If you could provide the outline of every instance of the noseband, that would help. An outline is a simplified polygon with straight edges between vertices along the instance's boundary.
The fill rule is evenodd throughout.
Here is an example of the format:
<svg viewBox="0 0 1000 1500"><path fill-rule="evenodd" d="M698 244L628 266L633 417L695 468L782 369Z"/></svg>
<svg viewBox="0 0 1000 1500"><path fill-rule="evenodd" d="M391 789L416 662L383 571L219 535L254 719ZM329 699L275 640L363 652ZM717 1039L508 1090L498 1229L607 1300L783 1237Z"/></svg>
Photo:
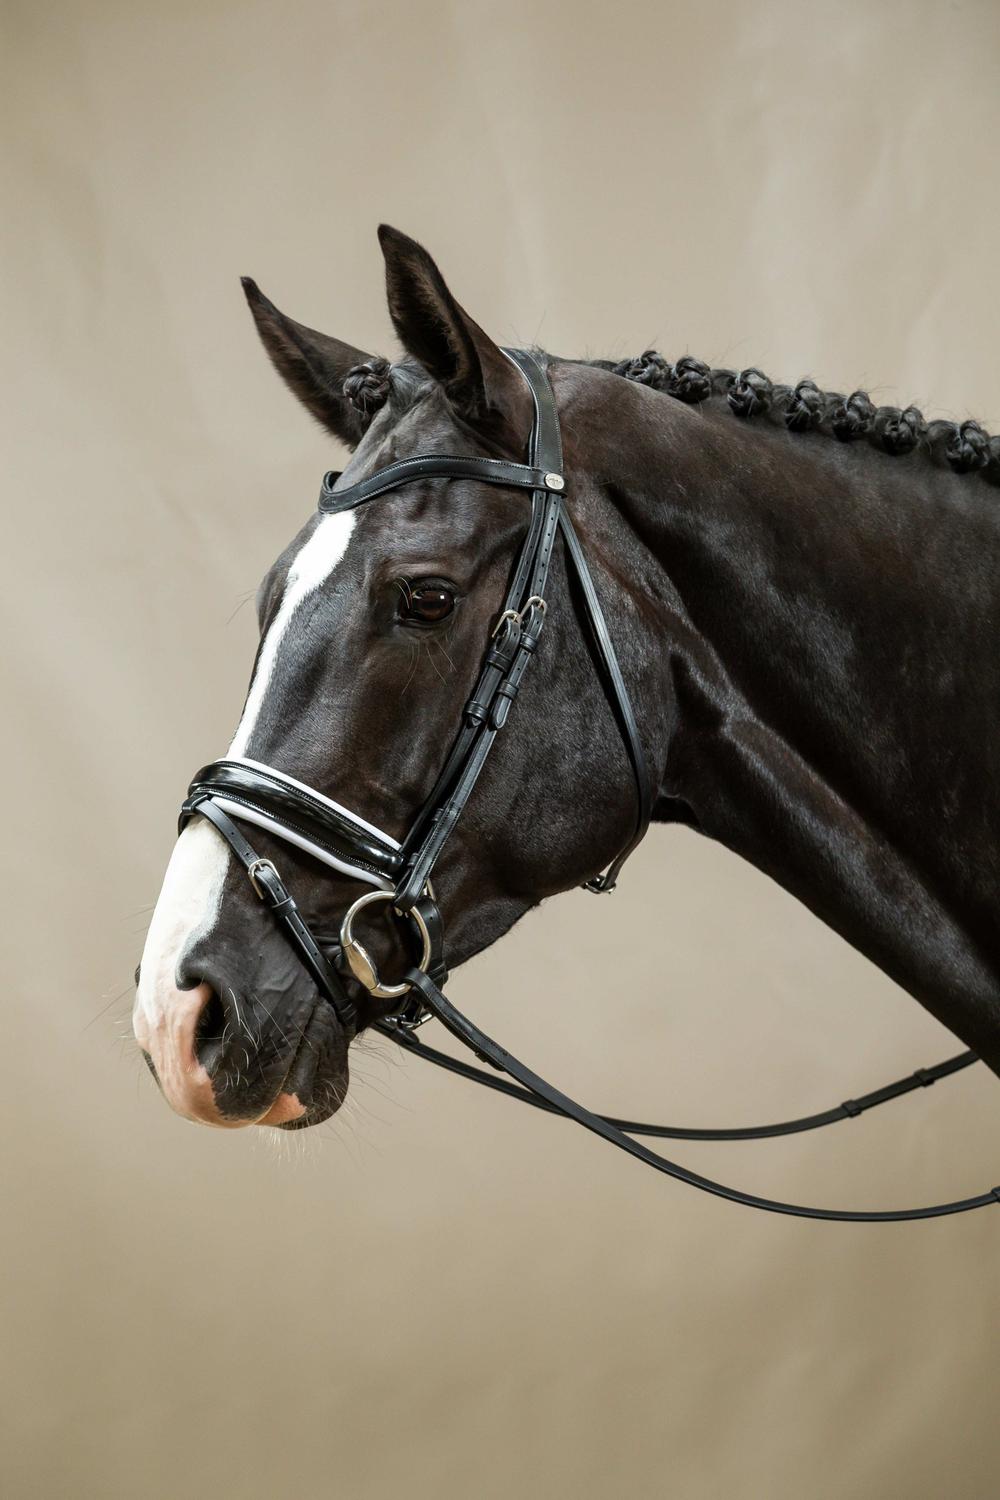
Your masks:
<svg viewBox="0 0 1000 1500"><path fill-rule="evenodd" d="M558 416L547 373L530 353L504 350L532 392L533 418L527 465L495 459L430 454L396 461L354 485L340 487L338 474L325 475L318 505L323 515L354 509L419 478L462 478L522 491L531 498L528 524L511 580L454 742L431 792L402 844L351 811L284 773L244 757L231 757L205 765L193 779L180 814L181 829L197 814L211 822L243 866L257 896L269 908L349 1037L357 1030L358 1013L338 970L344 966L371 995L399 1003L374 1026L407 1049L435 1064L544 1110L570 1118L656 1169L709 1193L764 1210L809 1218L860 1221L892 1221L942 1216L1000 1202L1000 1188L971 1198L909 1210L853 1211L803 1207L748 1194L693 1173L631 1138L636 1135L694 1139L747 1139L795 1133L849 1118L976 1062L971 1051L814 1116L767 1126L728 1130L695 1130L625 1121L592 1113L545 1082L458 1012L441 991L448 978L441 916L434 899L432 873L502 730L540 640L547 613L546 590L556 541L561 535L567 569L577 585L599 665L634 773L637 809L633 832L605 872L593 875L584 888L600 895L614 890L623 863L643 837L650 820L654 796L637 722L595 587L568 511ZM237 825L255 824L330 867L376 887L354 901L342 920L338 942L321 941L311 932L273 862L259 855ZM414 961L399 984L386 984L354 930L361 912L383 905L392 919L406 921ZM414 1033L433 1016L495 1071L493 1075L427 1046Z"/></svg>

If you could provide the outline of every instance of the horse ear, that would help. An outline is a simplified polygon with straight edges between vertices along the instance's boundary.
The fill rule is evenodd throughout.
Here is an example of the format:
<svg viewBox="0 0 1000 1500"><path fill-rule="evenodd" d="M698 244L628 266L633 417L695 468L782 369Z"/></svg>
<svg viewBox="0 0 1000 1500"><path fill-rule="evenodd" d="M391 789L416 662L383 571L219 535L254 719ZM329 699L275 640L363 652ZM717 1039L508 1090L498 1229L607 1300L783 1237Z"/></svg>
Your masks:
<svg viewBox="0 0 1000 1500"><path fill-rule="evenodd" d="M377 230L385 259L388 307L395 327L404 346L442 386L459 413L473 422L502 417L517 431L526 431L530 423L530 397L521 378L499 347L461 307L448 288L434 260L422 246L400 231L384 224Z"/></svg>
<svg viewBox="0 0 1000 1500"><path fill-rule="evenodd" d="M293 321L278 310L248 276L240 279L262 342L274 366L288 386L321 425L350 447L354 447L362 438L376 405L372 403L355 404L345 395L344 382L355 368L366 366L387 374L387 364L352 346Z"/></svg>

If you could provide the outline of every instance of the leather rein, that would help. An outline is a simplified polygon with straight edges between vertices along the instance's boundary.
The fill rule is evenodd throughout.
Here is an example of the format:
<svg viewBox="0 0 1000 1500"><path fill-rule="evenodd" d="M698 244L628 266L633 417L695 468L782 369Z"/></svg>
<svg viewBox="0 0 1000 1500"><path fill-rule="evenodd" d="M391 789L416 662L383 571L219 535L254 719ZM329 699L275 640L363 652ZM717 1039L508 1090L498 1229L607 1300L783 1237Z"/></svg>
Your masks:
<svg viewBox="0 0 1000 1500"><path fill-rule="evenodd" d="M904 1210L841 1210L802 1206L754 1195L704 1177L656 1153L634 1136L697 1140L747 1140L794 1134L848 1119L965 1068L978 1059L970 1050L820 1113L768 1125L727 1129L701 1129L630 1121L591 1112L534 1073L453 1006L442 991L447 979L441 916L434 899L432 872L470 797L538 647L546 616L546 588L557 537L562 537L567 569L578 587L591 637L634 774L637 795L634 832L606 870L588 881L585 888L600 895L614 889L621 867L648 829L654 796L638 726L602 608L566 504L559 422L549 376L533 355L521 350L504 350L531 390L534 412L527 464L492 459L431 454L397 461L352 486L339 486L340 475L325 475L318 504L323 515L355 508L420 478L464 478L525 491L531 500L528 526L496 626L454 742L429 797L402 844L349 810L274 768L237 756L214 762L197 772L181 810L180 828L196 815L210 820L244 868L257 896L268 907L350 1038L357 1031L357 1011L339 972L346 968L373 996L394 1001L395 1008L372 1026L418 1057L521 1102L573 1120L660 1172L713 1195L766 1211L811 1219L880 1222L933 1218L1000 1203L1000 1188L951 1202ZM338 940L314 935L272 861L259 855L238 825L256 824L330 867L374 886L351 905L341 924ZM392 920L406 923L415 961L398 984L386 984L354 930L361 910L384 903ZM432 1017L491 1068L489 1072L427 1045L415 1033Z"/></svg>

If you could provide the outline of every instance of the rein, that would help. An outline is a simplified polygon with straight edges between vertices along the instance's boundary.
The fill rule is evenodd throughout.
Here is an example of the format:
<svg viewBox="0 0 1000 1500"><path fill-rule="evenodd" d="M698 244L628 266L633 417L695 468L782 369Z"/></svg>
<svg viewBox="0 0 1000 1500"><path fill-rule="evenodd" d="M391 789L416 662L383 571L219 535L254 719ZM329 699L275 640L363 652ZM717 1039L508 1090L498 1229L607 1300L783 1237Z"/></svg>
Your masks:
<svg viewBox="0 0 1000 1500"><path fill-rule="evenodd" d="M181 810L180 828L197 814L211 822L243 866L257 896L270 910L350 1038L357 1031L357 1011L338 970L345 968L374 996L399 1003L373 1027L418 1057L534 1107L571 1119L657 1170L710 1194L766 1211L813 1219L882 1222L940 1217L1000 1202L1000 1187L971 1198L906 1210L842 1210L806 1207L758 1196L716 1182L667 1159L632 1137L720 1140L756 1139L798 1133L849 1118L969 1066L977 1056L964 1053L816 1115L769 1125L728 1130L648 1125L593 1113L539 1077L453 1006L442 990L447 981L442 919L434 898L431 875L503 727L542 634L547 608L545 594L556 540L561 534L567 568L580 593L588 626L633 771L637 790L634 832L604 873L588 879L585 888L600 895L614 890L621 867L647 831L654 795L638 726L600 601L566 505L558 413L547 373L529 352L504 350L531 389L534 411L527 465L495 459L430 454L397 461L352 486L339 487L340 475L325 475L319 501L321 514L356 508L419 478L466 478L525 491L531 496L528 526L507 593L458 733L427 801L402 844L339 804L280 771L240 756L213 762L197 772ZM234 820L259 826L334 869L375 887L353 902L340 924L339 942L314 936L272 861L259 855ZM416 961L398 984L386 984L353 929L361 911L383 903L395 918L409 921ZM424 1044L414 1033L433 1017L494 1071L487 1072Z"/></svg>

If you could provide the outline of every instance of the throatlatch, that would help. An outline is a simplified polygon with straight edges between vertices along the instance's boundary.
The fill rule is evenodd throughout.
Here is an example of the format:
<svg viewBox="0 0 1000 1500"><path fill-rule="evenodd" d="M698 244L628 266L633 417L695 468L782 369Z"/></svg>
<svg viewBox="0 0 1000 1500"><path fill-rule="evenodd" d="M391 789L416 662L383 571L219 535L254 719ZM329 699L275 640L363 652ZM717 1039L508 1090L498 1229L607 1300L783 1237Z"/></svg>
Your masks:
<svg viewBox="0 0 1000 1500"><path fill-rule="evenodd" d="M1000 1202L1000 1188L963 1200L904 1210L840 1210L806 1207L756 1196L713 1181L669 1160L631 1137L637 1135L706 1140L745 1140L797 1133L845 1120L969 1066L977 1056L964 1053L816 1115L772 1125L725 1130L646 1125L592 1113L542 1079L460 1013L442 993L447 977L441 916L433 897L432 872L475 787L538 648L547 612L546 589L557 539L562 538L565 567L578 586L589 629L633 770L636 787L636 819L632 836L604 873L594 874L585 887L598 894L613 891L622 866L648 828L654 796L639 729L597 591L567 509L558 414L546 371L531 353L504 350L531 390L534 412L527 464L484 458L429 454L398 461L352 486L339 486L340 475L325 476L318 506L326 514L355 508L420 478L464 478L524 491L531 497L528 525L509 587L458 733L430 795L402 844L346 808L281 772L241 756L219 760L198 771L181 809L181 828L195 814L207 818L235 852L259 898L268 906L350 1038L357 1028L357 1011L342 977L343 969L374 996L400 1001L396 1010L373 1025L414 1055L536 1108L570 1118L655 1169L708 1193L770 1212L824 1220L883 1222L939 1217ZM234 820L259 826L330 867L376 887L354 901L342 920L338 943L313 935L272 861L257 854ZM380 904L407 927L415 961L398 984L387 984L354 929L360 913ZM495 1071L491 1074L427 1046L414 1033L432 1016Z"/></svg>

